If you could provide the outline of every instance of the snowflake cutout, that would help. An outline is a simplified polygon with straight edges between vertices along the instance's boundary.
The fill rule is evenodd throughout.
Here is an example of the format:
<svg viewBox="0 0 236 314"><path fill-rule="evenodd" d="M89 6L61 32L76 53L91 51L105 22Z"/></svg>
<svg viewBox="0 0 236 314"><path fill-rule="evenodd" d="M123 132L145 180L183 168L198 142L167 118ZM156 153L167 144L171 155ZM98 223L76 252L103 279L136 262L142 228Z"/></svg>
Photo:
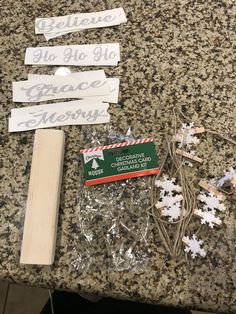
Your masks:
<svg viewBox="0 0 236 314"><path fill-rule="evenodd" d="M185 249L184 251L188 253L188 252L192 252L191 253L192 258L194 258L198 255L205 257L206 256L206 252L201 247L201 246L203 243L203 241L201 240L197 240L197 238L195 234L193 234L191 238L187 236L184 236L182 240L186 245Z"/></svg>
<svg viewBox="0 0 236 314"><path fill-rule="evenodd" d="M186 166L193 167L193 163L189 161L185 160L181 163Z"/></svg>
<svg viewBox="0 0 236 314"><path fill-rule="evenodd" d="M172 222L176 220L181 216L182 208L181 204L182 203L178 202L171 205L172 206L167 207L162 210L162 215L168 217L170 222Z"/></svg>
<svg viewBox="0 0 236 314"><path fill-rule="evenodd" d="M225 209L225 205L221 203L220 204L220 199L212 193L208 193L208 195L202 192L201 192L199 196L198 195L198 199L202 202L206 204L204 207L206 210L206 208L211 210L218 209L220 211L224 211Z"/></svg>
<svg viewBox="0 0 236 314"><path fill-rule="evenodd" d="M162 211L161 214L166 217L168 217L168 220L172 222L180 217L182 209L181 202L183 199L183 197L181 193L182 189L179 185L174 182L176 182L176 178L169 178L165 175L164 175L162 180L156 180L155 182L155 186L160 188L160 197L159 201L155 204L156 208L160 209L161 207Z"/></svg>
<svg viewBox="0 0 236 314"><path fill-rule="evenodd" d="M203 211L200 209L196 209L194 212L196 215L202 218L201 220L201 224L208 224L210 228L212 228L216 225L214 224L220 225L222 221L217 217L215 215L215 211Z"/></svg>
<svg viewBox="0 0 236 314"><path fill-rule="evenodd" d="M192 148L193 145L195 145L199 144L200 140L197 137L190 134L184 133L186 134L176 134L174 137L175 141L179 142L178 143L178 147L181 148L187 148L188 150Z"/></svg>
<svg viewBox="0 0 236 314"><path fill-rule="evenodd" d="M183 200L183 196L181 195L169 196L171 195L165 195L167 196L163 196L161 201L160 201L155 204L156 208L170 207L171 206L176 203L181 202L179 201Z"/></svg>
<svg viewBox="0 0 236 314"><path fill-rule="evenodd" d="M221 186L223 186L225 182L229 181L232 184L235 189L236 185L236 171L235 169L231 167L228 172L225 172L225 176L222 178L217 182L217 186L223 187Z"/></svg>
<svg viewBox="0 0 236 314"><path fill-rule="evenodd" d="M195 145L199 144L199 139L195 136L193 134L194 123L190 123L189 125L187 124L182 124L182 126L178 133L172 137L177 143L178 141L178 147L183 149L187 149L190 150L193 145ZM192 129L192 133L191 131Z"/></svg>
<svg viewBox="0 0 236 314"><path fill-rule="evenodd" d="M181 131L184 131L194 128L194 122L192 122L188 124L187 123L183 123L181 129Z"/></svg>
<svg viewBox="0 0 236 314"><path fill-rule="evenodd" d="M184 165L191 167L193 167L193 163L192 162L187 160L183 160L182 163ZM196 152L194 150L190 150L190 152L189 153L194 156L195 154L196 156Z"/></svg>
<svg viewBox="0 0 236 314"><path fill-rule="evenodd" d="M161 192L161 196L164 196L165 193L168 193L169 195L173 195L173 191L177 192L181 192L181 187L175 183L176 179L174 178L168 179L167 176L163 176L163 180L156 180L155 182L155 186L158 187L162 188Z"/></svg>
<svg viewBox="0 0 236 314"><path fill-rule="evenodd" d="M209 182L210 186L215 187L216 189L217 184L217 180L214 178L210 179Z"/></svg>

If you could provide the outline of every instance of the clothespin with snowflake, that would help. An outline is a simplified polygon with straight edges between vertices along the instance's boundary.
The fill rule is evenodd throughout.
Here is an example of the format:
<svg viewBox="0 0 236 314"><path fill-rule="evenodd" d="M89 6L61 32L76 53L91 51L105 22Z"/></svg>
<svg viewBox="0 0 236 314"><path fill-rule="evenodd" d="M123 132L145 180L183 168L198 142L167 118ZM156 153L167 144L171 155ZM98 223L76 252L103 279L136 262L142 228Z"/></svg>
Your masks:
<svg viewBox="0 0 236 314"><path fill-rule="evenodd" d="M183 123L181 128L177 133L177 134L173 136L173 138L177 143L178 141L178 147L184 149L191 150L192 146L195 146L200 143L199 139L193 134L197 134L205 132L205 130L203 127L199 128L195 128L193 123L188 124L190 125L184 124Z"/></svg>
<svg viewBox="0 0 236 314"><path fill-rule="evenodd" d="M193 234L192 237L186 236L185 235L182 239L183 242L186 246L184 251L188 253L189 251L191 254L192 258L194 258L198 255L205 257L206 255L206 253L204 249L202 248L201 247L203 243L203 241L201 240L197 240L197 238L195 234Z"/></svg>
<svg viewBox="0 0 236 314"><path fill-rule="evenodd" d="M168 177L164 175L162 180L156 180L155 182L155 186L160 188L160 199L155 205L158 209L162 208L161 214L164 216L168 217L169 221L173 222L173 221L178 219L181 215L182 211L182 207L181 202L183 200L183 196L179 193L182 191L182 187L175 183L176 179L172 178L168 179Z"/></svg>
<svg viewBox="0 0 236 314"><path fill-rule="evenodd" d="M225 205L222 203L221 202L220 198L219 198L211 192L212 193L205 193L201 192L197 199L206 204L203 207L203 209L208 210L215 211L216 209L220 211L225 211Z"/></svg>
<svg viewBox="0 0 236 314"><path fill-rule="evenodd" d="M201 223L203 224L207 224L212 228L216 225L220 225L222 222L220 218L216 217L216 210L223 211L225 210L225 206L222 202L221 204L221 199L211 192L210 193L206 192L204 194L202 191L198 197L198 201L199 200L204 204L202 209L196 209L194 210L194 214L200 217L201 217Z"/></svg>
<svg viewBox="0 0 236 314"><path fill-rule="evenodd" d="M212 228L216 225L221 225L222 222L221 219L215 216L215 212L213 211L204 211L200 209L195 209L194 212L195 215L201 218L201 224L208 224L210 228Z"/></svg>
<svg viewBox="0 0 236 314"><path fill-rule="evenodd" d="M195 155L195 151L192 150L189 152L184 151L186 150L176 149L176 154L180 155L190 160L195 161L201 163L203 162L203 160ZM186 165L188 165L192 167L194 165L189 161L184 160L183 163Z"/></svg>
<svg viewBox="0 0 236 314"><path fill-rule="evenodd" d="M199 144L200 141L199 140L197 137L187 133L179 134L177 133L174 137L175 141L179 142L178 143L178 147L181 148L187 148L187 150L189 150L191 149L193 145L195 145Z"/></svg>
<svg viewBox="0 0 236 314"><path fill-rule="evenodd" d="M199 128L194 128L194 123L190 123L189 125L185 124L182 124L182 128L178 131L176 135L173 136L173 138L178 144L177 143L178 148L176 151L176 153L191 160L196 161L201 163L202 159L196 156L195 157L195 152L192 147L198 145L200 141L199 140L194 134L198 134L206 131L203 127ZM188 160L186 161L184 159L183 164L191 167L194 166L192 162Z"/></svg>
<svg viewBox="0 0 236 314"><path fill-rule="evenodd" d="M229 183L232 187L236 195L236 169L235 169L231 167L230 169L229 167L229 171L225 172L224 178L223 176L219 181L218 179L217 185L218 187L222 187L225 183Z"/></svg>
<svg viewBox="0 0 236 314"><path fill-rule="evenodd" d="M200 180L199 185L202 188L210 193L212 193L222 201L224 201L226 198L222 193L218 191L215 180L212 180L209 182L205 180Z"/></svg>

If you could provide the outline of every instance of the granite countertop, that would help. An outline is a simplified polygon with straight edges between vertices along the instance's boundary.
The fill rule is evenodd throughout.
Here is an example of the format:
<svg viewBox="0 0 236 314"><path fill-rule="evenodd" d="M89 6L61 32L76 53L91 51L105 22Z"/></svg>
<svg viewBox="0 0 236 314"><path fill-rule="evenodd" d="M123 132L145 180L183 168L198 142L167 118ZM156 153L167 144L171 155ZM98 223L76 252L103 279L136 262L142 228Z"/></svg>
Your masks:
<svg viewBox="0 0 236 314"><path fill-rule="evenodd" d="M0 279L39 286L98 294L155 303L226 313L236 313L235 205L231 196L226 198L227 211L222 214L223 226L212 229L203 226L197 234L203 240L208 252L206 258L186 259L184 253L179 260L169 259L146 212L149 200L147 192L150 185L150 178L135 179L123 184L115 183L89 189L83 187L82 170L76 159L80 148L91 146L91 134L104 142L109 127L99 126L80 127L76 126L62 127L66 136L66 147L63 180L63 192L60 208L57 246L55 263L52 267L24 266L19 264L19 258L33 145L34 131L9 134L7 128L7 118L12 108L21 105L12 103L11 81L25 80L28 73L54 74L56 67L33 67L24 65L24 54L27 47L34 46L116 42L121 44L121 61L118 67L105 67L106 75L121 77L120 104L110 106L111 122L109 128L122 135L131 126L134 135L145 137L153 136L161 159L164 135L173 131L173 108L181 109L189 118L200 125L229 137L235 136L235 72L234 68L235 50L235 1L193 1L189 0L173 1L160 0L152 1L131 0L127 1L76 1L66 0L49 2L28 0L18 1L9 0L1 7L1 106L0 110L1 144L1 202L0 225ZM42 36L34 34L34 21L36 17L56 16L79 12L90 12L113 8L123 6L129 22L118 26L73 33L53 40L47 43ZM226 169L235 165L235 146L208 133L201 136L201 142L197 149L197 155L203 158L203 165L193 167L192 176L202 178L221 177ZM115 231L116 241L107 235L113 222L119 223L118 218L130 225L137 223L137 232L131 236L120 229L122 237ZM144 240L141 244L139 231L145 224L148 228ZM189 231L197 231L200 221L194 217ZM94 216L85 217L88 207L97 209ZM119 251L124 243L124 248L132 247L131 256L127 255L130 250ZM141 191L136 199L134 191ZM124 257L124 262L119 263L119 257ZM74 72L79 68L71 67ZM79 70L91 69L80 67Z"/></svg>

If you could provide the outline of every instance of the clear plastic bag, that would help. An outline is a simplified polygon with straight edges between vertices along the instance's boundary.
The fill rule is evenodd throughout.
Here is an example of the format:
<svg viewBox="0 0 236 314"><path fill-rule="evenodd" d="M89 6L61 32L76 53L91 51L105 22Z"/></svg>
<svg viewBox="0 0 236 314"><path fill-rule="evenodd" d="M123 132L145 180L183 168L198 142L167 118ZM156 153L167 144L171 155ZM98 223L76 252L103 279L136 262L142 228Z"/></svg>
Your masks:
<svg viewBox="0 0 236 314"><path fill-rule="evenodd" d="M132 270L138 272L142 272L148 256L148 243L152 234L149 230L149 222L150 218L147 209L150 205L150 197L151 177L137 178L87 187L83 186L84 182L82 178L81 183L81 188L78 199L78 204L76 210L77 223L76 221L77 233L74 248L72 265L79 271L92 271L104 269L116 269L117 271ZM100 143L105 144L114 143L110 136L112 132L106 130L102 141L100 141L102 137L100 132L100 136L99 142L96 136L96 132L88 134L90 146L99 146ZM82 160L79 163L79 172L83 171Z"/></svg>

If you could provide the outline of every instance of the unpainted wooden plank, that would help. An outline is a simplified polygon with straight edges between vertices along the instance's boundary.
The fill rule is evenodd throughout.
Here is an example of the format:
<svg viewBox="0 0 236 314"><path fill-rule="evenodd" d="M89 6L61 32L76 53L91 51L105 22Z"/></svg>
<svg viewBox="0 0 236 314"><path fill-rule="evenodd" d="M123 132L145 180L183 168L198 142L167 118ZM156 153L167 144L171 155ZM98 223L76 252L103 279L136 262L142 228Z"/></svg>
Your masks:
<svg viewBox="0 0 236 314"><path fill-rule="evenodd" d="M64 132L60 130L47 130L36 130L35 136L29 186L26 210L24 229L20 261L23 264L32 264L49 265L53 263L55 250L58 214L61 184L62 170L64 154Z"/></svg>

